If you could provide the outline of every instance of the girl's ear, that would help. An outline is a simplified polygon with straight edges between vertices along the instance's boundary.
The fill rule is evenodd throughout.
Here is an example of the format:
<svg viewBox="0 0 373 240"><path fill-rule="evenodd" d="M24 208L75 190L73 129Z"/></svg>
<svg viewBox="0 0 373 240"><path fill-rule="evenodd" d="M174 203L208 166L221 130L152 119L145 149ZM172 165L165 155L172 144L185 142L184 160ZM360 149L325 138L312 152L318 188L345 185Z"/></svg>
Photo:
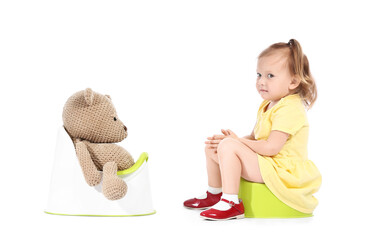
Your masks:
<svg viewBox="0 0 373 240"><path fill-rule="evenodd" d="M293 77L293 78L290 84L289 89L292 90L296 89L300 84L301 81L300 80L298 77Z"/></svg>

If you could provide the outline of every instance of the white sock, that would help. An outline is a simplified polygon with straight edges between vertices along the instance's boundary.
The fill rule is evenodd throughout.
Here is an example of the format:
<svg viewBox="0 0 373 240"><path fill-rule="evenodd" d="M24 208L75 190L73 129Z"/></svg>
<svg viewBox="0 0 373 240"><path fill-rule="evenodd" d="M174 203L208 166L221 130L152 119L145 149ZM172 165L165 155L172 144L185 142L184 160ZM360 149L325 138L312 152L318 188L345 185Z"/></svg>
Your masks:
<svg viewBox="0 0 373 240"><path fill-rule="evenodd" d="M213 194L218 194L222 192L222 188L216 188L208 186L208 190L207 191Z"/></svg>
<svg viewBox="0 0 373 240"><path fill-rule="evenodd" d="M208 190L207 191L213 194L218 194L222 192L222 188L215 188L208 186ZM205 192L204 194L196 198L199 199L203 199L207 198L207 194Z"/></svg>
<svg viewBox="0 0 373 240"><path fill-rule="evenodd" d="M227 203L223 201L219 201L218 203L211 207L211 208L222 211L225 211L231 208L231 206ZM237 204L239 203L238 196L238 195L227 194L223 193L222 198L223 200L223 198L229 201L232 201Z"/></svg>

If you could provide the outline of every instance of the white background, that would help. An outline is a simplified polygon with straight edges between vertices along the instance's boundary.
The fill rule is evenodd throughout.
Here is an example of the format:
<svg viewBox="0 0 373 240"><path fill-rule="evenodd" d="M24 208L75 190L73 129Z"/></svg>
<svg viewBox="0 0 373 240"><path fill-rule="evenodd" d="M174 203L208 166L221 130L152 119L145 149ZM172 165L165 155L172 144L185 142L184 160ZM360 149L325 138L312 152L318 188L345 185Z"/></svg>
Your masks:
<svg viewBox="0 0 373 240"><path fill-rule="evenodd" d="M249 239L315 239L319 237L340 237L369 238L372 215L372 130L371 103L373 38L371 32L372 13L367 1L231 1L18 1L0 1L0 90L1 192L0 217L3 223L1 229L2 235L12 239L31 237L61 239L83 238L90 239L140 239L160 237L170 237L184 239L238 237ZM230 128L241 136L249 134L254 127L257 109L262 100L255 90L256 70L256 58L263 49L276 42L287 42L292 37L300 42L309 59L312 72L317 82L319 97L314 107L308 113L310 125L309 156L319 168L323 176L323 184L316 196L320 202L311 219L248 219L237 221L213 222L201 220L198 212L183 209L182 201L203 193L207 186L204 155L204 142L206 137L218 133L221 128ZM57 132L62 123L61 117L63 105L70 95L88 87L98 92L111 95L119 116L129 129L129 135L122 145L136 157L145 150L150 156L149 163L154 205L158 213L153 216L125 218L69 217L45 214Z"/></svg>

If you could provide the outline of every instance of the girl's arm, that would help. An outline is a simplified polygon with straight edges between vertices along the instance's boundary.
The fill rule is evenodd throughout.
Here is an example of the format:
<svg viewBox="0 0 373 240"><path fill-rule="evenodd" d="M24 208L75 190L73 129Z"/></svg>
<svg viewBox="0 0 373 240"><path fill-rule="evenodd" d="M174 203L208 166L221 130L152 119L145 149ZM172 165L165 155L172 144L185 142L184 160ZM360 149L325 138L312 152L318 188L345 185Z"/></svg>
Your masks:
<svg viewBox="0 0 373 240"><path fill-rule="evenodd" d="M284 132L278 131L271 131L271 132L267 140L252 140L245 137L240 139L241 142L250 148L255 152L261 155L266 156L272 156L277 155L285 144L289 136L289 134Z"/></svg>
<svg viewBox="0 0 373 240"><path fill-rule="evenodd" d="M244 139L255 140L255 138L254 129L251 134L243 137Z"/></svg>

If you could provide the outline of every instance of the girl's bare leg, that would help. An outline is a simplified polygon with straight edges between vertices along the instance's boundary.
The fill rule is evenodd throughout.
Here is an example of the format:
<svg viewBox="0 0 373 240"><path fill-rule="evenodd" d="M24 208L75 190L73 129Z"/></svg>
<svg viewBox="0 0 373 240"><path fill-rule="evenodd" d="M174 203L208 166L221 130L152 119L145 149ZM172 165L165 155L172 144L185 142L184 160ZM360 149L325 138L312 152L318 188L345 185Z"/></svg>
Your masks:
<svg viewBox="0 0 373 240"><path fill-rule="evenodd" d="M212 149L207 146L205 148L206 160L206 164L208 176L208 186L216 188L220 188L222 187L222 183L219 165L218 156L216 148Z"/></svg>
<svg viewBox="0 0 373 240"><path fill-rule="evenodd" d="M242 177L247 180L253 182L263 183L260 171L257 154L245 145L238 140L230 137L222 140L218 146L217 153L219 161L219 165L217 164L215 165L220 166L220 174L216 174L216 169L210 166L211 174L211 180L215 180L210 183L217 183L219 179L222 184L223 189L223 193L229 194L233 194L237 195L239 191L240 177ZM209 174L209 183L210 181L210 172ZM219 178L215 177L218 175Z"/></svg>

